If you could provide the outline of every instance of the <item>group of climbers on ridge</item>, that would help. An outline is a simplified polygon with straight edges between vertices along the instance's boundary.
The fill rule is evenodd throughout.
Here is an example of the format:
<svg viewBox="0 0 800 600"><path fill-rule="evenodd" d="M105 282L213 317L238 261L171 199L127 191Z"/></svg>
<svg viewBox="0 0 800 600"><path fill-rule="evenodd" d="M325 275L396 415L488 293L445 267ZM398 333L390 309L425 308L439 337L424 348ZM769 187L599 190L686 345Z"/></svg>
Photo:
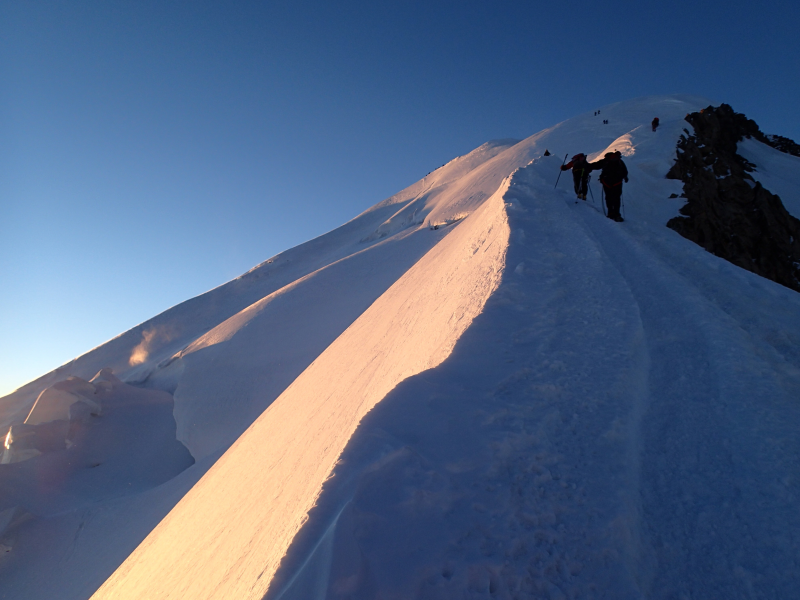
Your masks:
<svg viewBox="0 0 800 600"><path fill-rule="evenodd" d="M573 170L574 188L578 198L586 201L590 173L595 170L602 170L599 179L603 186L605 194L606 204L608 208L608 217L618 222L623 222L620 210L623 180L628 183L628 171L619 151L607 152L603 159L593 163L589 163L585 154L581 153L575 155L569 163L561 166L561 171Z"/></svg>
<svg viewBox="0 0 800 600"><path fill-rule="evenodd" d="M624 221L620 211L622 191L622 182L628 182L628 171L619 151L613 151L605 154L604 158L594 163L589 163L586 154L580 153L573 156L570 162L561 166L561 171L572 170L575 192L578 198L585 201L587 197L588 185L590 173L595 170L602 170L599 179L603 186L606 204L608 208L607 217L618 222ZM656 131L659 125L659 118L655 117L651 123L652 131ZM595 111L594 116L598 115L601 111Z"/></svg>

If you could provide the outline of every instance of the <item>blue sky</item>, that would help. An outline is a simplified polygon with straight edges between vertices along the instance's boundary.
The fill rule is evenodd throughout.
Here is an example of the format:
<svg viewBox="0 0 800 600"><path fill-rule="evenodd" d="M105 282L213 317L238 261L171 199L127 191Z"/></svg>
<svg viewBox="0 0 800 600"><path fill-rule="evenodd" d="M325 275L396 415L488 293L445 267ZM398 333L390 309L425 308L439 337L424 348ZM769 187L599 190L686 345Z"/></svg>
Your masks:
<svg viewBox="0 0 800 600"><path fill-rule="evenodd" d="M727 103L757 121L765 131L800 139L797 26L800 11L796 3L693 2L649 3L404 2L393 5L371 2L31 2L1 3L0 7L0 396L169 307L235 277L266 258L335 227L455 157L490 139L527 136L565 119L615 101L651 94L688 93Z"/></svg>

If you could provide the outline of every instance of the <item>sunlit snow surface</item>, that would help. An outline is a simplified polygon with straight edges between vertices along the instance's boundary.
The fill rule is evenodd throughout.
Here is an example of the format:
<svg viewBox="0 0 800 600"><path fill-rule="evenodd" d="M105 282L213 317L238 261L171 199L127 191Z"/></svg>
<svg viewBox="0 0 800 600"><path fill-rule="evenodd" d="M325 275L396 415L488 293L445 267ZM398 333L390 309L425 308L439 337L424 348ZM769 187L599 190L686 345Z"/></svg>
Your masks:
<svg viewBox="0 0 800 600"><path fill-rule="evenodd" d="M193 466L171 445L158 477L143 477L139 465L158 457L128 458L131 491L121 490L120 477L75 496L50 491L50 513L42 515L9 492L7 471L0 470L0 551L0 598L87 598L108 578L96 598L280 598L791 598L798 589L800 458L800 296L711 255L664 226L682 205L680 182L665 179L686 114L711 102L678 95L632 100L582 115L522 141L490 143L451 163L333 232L275 257L242 277L166 312L2 400L2 423L20 423L41 391L72 375L88 380L104 366L143 392L174 401L174 422L154 414L129 420L130 432L150 446L155 432L174 431L197 462ZM575 203L570 172L553 188L564 153L600 156L609 149L621 149L630 170L622 225L603 218L597 182L588 202ZM755 176L797 216L800 160L747 140L739 151L758 167ZM79 489L75 479L61 485L50 471L48 489ZM655 115L662 125L654 134L648 125Z"/></svg>

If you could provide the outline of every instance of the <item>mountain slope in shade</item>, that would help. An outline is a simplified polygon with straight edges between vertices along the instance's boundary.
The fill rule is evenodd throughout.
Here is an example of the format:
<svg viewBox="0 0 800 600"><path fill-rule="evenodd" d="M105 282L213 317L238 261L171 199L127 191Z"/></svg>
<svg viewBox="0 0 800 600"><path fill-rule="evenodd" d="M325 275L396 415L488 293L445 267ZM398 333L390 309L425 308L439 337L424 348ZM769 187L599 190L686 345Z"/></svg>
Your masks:
<svg viewBox="0 0 800 600"><path fill-rule="evenodd" d="M710 104L703 98L671 96L636 99L576 117L524 140L491 142L437 170L333 232L279 255L226 285L176 307L2 400L4 422L16 424L43 390L71 375L88 380L102 367L113 367L119 383L174 404L171 428L196 462L165 482L142 482L129 493L114 491L98 465L94 488L79 504L41 515L0 493L0 543L11 549L0 561L0 588L8 598L392 598L791 597L796 581L798 479L796 430L800 420L800 314L797 294L713 256L664 227L683 204L680 183L666 179L687 114ZM584 152L594 159L615 148L623 152L632 177L624 192L625 224L603 218L600 186L588 202L574 202L569 172L553 187L564 153ZM772 181L792 215L799 199L792 187L798 159L758 145L739 148L767 189ZM103 430L105 415L77 420ZM655 134L648 125L655 115L662 121Z"/></svg>

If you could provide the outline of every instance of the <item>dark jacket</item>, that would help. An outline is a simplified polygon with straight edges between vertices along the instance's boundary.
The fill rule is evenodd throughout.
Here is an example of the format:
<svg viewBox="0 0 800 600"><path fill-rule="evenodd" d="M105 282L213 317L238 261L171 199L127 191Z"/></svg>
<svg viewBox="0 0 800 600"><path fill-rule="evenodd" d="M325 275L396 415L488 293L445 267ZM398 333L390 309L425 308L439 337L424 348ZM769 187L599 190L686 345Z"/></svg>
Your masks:
<svg viewBox="0 0 800 600"><path fill-rule="evenodd" d="M562 166L560 170L565 171L572 169L575 172L579 172L588 174L590 170L588 161L586 159L585 155L579 154L574 156L570 162Z"/></svg>
<svg viewBox="0 0 800 600"><path fill-rule="evenodd" d="M628 175L628 171L626 166L619 155L612 153L607 153L603 159L594 163L590 163L589 167L591 171L598 170L602 170L599 180L603 183L604 187L614 187L620 185L623 180L627 181Z"/></svg>

